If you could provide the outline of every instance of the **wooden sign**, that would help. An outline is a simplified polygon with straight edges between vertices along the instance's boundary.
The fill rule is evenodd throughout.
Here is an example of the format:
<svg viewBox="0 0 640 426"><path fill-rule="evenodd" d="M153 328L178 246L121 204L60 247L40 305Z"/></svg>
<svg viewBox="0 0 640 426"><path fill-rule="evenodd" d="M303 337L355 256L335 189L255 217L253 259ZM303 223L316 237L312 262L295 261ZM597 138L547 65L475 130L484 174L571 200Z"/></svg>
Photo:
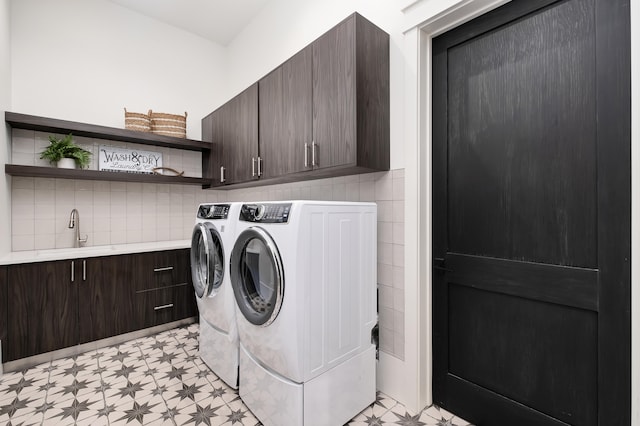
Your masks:
<svg viewBox="0 0 640 426"><path fill-rule="evenodd" d="M153 168L162 167L162 153L149 151L145 151L134 149L125 149L112 147L104 145L99 145L99 171L125 172L132 173L153 174Z"/></svg>

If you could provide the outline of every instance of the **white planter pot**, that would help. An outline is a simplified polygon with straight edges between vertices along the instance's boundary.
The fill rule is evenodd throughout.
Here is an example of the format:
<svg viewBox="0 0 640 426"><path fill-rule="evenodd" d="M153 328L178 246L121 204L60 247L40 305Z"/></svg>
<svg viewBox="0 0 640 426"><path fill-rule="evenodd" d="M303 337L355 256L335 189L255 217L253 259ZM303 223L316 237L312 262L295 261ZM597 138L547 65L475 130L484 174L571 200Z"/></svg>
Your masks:
<svg viewBox="0 0 640 426"><path fill-rule="evenodd" d="M70 169L74 169L76 168L76 164L75 159L69 158L63 158L57 162L57 167L60 168Z"/></svg>

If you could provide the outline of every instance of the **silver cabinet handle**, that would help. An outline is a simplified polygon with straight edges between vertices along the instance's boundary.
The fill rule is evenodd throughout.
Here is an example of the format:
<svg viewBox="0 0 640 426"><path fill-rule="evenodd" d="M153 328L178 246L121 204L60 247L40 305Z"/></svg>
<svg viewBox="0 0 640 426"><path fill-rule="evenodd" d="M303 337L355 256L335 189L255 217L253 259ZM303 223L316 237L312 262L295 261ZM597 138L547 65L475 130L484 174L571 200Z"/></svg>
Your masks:
<svg viewBox="0 0 640 426"><path fill-rule="evenodd" d="M308 166L308 144L306 141L304 144L304 167L307 168Z"/></svg>
<svg viewBox="0 0 640 426"><path fill-rule="evenodd" d="M223 183L226 181L225 176L225 170L224 166L221 166L220 169L220 182Z"/></svg>
<svg viewBox="0 0 640 426"><path fill-rule="evenodd" d="M74 282L74 270L75 268L74 261L71 261L71 282Z"/></svg>
<svg viewBox="0 0 640 426"><path fill-rule="evenodd" d="M257 159L257 175L259 178L262 174L262 170L261 163L262 165L262 160L260 156L258 156Z"/></svg>
<svg viewBox="0 0 640 426"><path fill-rule="evenodd" d="M173 270L174 268L173 266L170 266L166 267L154 268L154 272L158 272L167 271Z"/></svg>
<svg viewBox="0 0 640 426"><path fill-rule="evenodd" d="M86 281L86 260L83 260L83 278L82 276L83 281Z"/></svg>
<svg viewBox="0 0 640 426"><path fill-rule="evenodd" d="M256 176L255 167L256 160L255 157L252 157L252 177L255 177Z"/></svg>
<svg viewBox="0 0 640 426"><path fill-rule="evenodd" d="M155 312L156 311L164 309L171 308L173 307L173 303L171 303L169 304L163 305L154 307Z"/></svg>
<svg viewBox="0 0 640 426"><path fill-rule="evenodd" d="M317 145L314 140L313 142L312 140L312 159L311 163L312 167L314 167L318 165L316 161L316 149Z"/></svg>

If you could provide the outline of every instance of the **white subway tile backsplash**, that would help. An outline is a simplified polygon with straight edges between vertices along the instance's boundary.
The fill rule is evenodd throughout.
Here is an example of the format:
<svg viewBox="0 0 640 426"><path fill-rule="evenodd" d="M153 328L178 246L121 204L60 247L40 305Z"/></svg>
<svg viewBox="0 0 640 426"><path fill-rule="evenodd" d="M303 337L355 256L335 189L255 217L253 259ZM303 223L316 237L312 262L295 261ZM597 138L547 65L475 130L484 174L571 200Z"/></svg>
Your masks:
<svg viewBox="0 0 640 426"><path fill-rule="evenodd" d="M377 246L378 252L378 262L389 265L393 265L393 245L389 243L382 243L378 242Z"/></svg>
<svg viewBox="0 0 640 426"><path fill-rule="evenodd" d="M404 190L405 192L404 185L404 179L402 178L394 178L393 180L392 178L393 186L393 200L403 200L405 199Z"/></svg>
<svg viewBox="0 0 640 426"><path fill-rule="evenodd" d="M126 231L127 227L127 223L125 217L127 216L117 216L119 217L112 216L110 219L110 231L113 233Z"/></svg>
<svg viewBox="0 0 640 426"><path fill-rule="evenodd" d="M384 173L380 178L375 181L375 201L386 200L393 200L393 188L391 176L391 173Z"/></svg>
<svg viewBox="0 0 640 426"><path fill-rule="evenodd" d="M381 328L385 328L393 330L394 326L394 310L388 307L380 306L379 309L379 324Z"/></svg>
<svg viewBox="0 0 640 426"><path fill-rule="evenodd" d="M360 186L359 182L347 182L345 185L345 200L348 201L359 201L360 199L360 189L359 191ZM295 200L295 197L291 197L294 198Z"/></svg>
<svg viewBox="0 0 640 426"><path fill-rule="evenodd" d="M111 183L110 181L110 191L113 192L126 192L127 188L127 183L125 182L112 181Z"/></svg>
<svg viewBox="0 0 640 426"><path fill-rule="evenodd" d="M377 262L377 280L380 285L393 286L393 266Z"/></svg>
<svg viewBox="0 0 640 426"><path fill-rule="evenodd" d="M404 282L405 272L404 265L400 266L393 266L392 271L392 277L393 287L396 288L400 289L404 289Z"/></svg>
<svg viewBox="0 0 640 426"><path fill-rule="evenodd" d="M394 309L394 289L389 286L380 284L378 287L378 302L379 308L385 308Z"/></svg>
<svg viewBox="0 0 640 426"><path fill-rule="evenodd" d="M394 355L394 332L389 328L384 327L380 326L379 331L379 349L387 353Z"/></svg>
<svg viewBox="0 0 640 426"><path fill-rule="evenodd" d="M40 250L55 249L55 239L56 235L52 234L38 233L37 237L34 236L34 250Z"/></svg>
<svg viewBox="0 0 640 426"><path fill-rule="evenodd" d="M371 202L375 201L375 182L372 180L365 181L360 181L360 201L365 202Z"/></svg>
<svg viewBox="0 0 640 426"><path fill-rule="evenodd" d="M393 201L393 222L400 222L404 223L404 207L405 205L404 200L397 200Z"/></svg>
<svg viewBox="0 0 640 426"><path fill-rule="evenodd" d="M12 190L12 201L13 205L28 206L32 208L35 204L35 190L31 189L23 189L17 188Z"/></svg>
<svg viewBox="0 0 640 426"><path fill-rule="evenodd" d="M32 166L36 165L36 160L33 153L25 153L13 152L11 158L11 164Z"/></svg>
<svg viewBox="0 0 640 426"><path fill-rule="evenodd" d="M55 189L57 193L64 192L70 192L75 190L75 182L74 180L66 179L55 179Z"/></svg>
<svg viewBox="0 0 640 426"><path fill-rule="evenodd" d="M16 219L12 221L12 234L16 236L34 236L35 232L35 221L32 217L31 219Z"/></svg>
<svg viewBox="0 0 640 426"><path fill-rule="evenodd" d="M34 250L35 248L34 239L34 235L14 235L12 238L12 251L21 251Z"/></svg>
<svg viewBox="0 0 640 426"><path fill-rule="evenodd" d="M377 233L378 242L387 243L393 243L393 224L390 222L386 222L378 221Z"/></svg>
<svg viewBox="0 0 640 426"><path fill-rule="evenodd" d="M394 311L399 312L404 312L404 290L402 289L395 289L394 287L393 292L393 306Z"/></svg>
<svg viewBox="0 0 640 426"><path fill-rule="evenodd" d="M393 261L393 266L404 266L404 245L394 244L392 246L393 255L392 253Z"/></svg>
<svg viewBox="0 0 640 426"><path fill-rule="evenodd" d="M141 241L142 241L142 231L139 227L135 229L127 229L126 234L126 243L137 243Z"/></svg>
<svg viewBox="0 0 640 426"><path fill-rule="evenodd" d="M87 241L89 242L87 243L93 246L106 245L110 245L111 243L111 235L110 231L101 231L99 232L94 232L92 237L92 242Z"/></svg>
<svg viewBox="0 0 640 426"><path fill-rule="evenodd" d="M403 179L404 181L405 175L405 169L395 169L391 171L393 180L394 179Z"/></svg>
<svg viewBox="0 0 640 426"><path fill-rule="evenodd" d="M34 186L36 190L46 190L51 192L55 189L56 185L55 181L54 179L50 179L34 178Z"/></svg>
<svg viewBox="0 0 640 426"><path fill-rule="evenodd" d="M392 235L393 233L392 242L395 244L399 244L404 245L404 223L398 222L394 222L392 226Z"/></svg>
<svg viewBox="0 0 640 426"><path fill-rule="evenodd" d="M376 203L378 207L378 221L386 222L391 223L394 217L393 206L393 201L377 201Z"/></svg>

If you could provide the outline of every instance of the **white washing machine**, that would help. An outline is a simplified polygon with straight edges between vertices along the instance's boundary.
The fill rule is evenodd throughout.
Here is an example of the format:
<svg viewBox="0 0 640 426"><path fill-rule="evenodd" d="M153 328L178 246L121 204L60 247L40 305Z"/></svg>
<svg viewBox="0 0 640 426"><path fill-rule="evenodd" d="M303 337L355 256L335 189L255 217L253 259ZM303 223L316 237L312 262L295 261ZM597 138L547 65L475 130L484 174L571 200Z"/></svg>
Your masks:
<svg viewBox="0 0 640 426"><path fill-rule="evenodd" d="M371 333L376 323L377 208L374 203L325 202L317 201L286 201L242 205L236 231L237 237L231 254L230 265L231 283L235 294L240 348L239 394L247 406L264 425L342 425L376 400L376 355Z"/></svg>
<svg viewBox="0 0 640 426"><path fill-rule="evenodd" d="M198 209L195 227L193 228L190 256L191 260L192 279L199 311L200 325L199 348L200 356L213 372L232 388L237 389L238 381L239 346L235 315L235 302L228 272L229 256L235 240L235 229L241 205L240 203L220 203L218 204L201 204Z"/></svg>

